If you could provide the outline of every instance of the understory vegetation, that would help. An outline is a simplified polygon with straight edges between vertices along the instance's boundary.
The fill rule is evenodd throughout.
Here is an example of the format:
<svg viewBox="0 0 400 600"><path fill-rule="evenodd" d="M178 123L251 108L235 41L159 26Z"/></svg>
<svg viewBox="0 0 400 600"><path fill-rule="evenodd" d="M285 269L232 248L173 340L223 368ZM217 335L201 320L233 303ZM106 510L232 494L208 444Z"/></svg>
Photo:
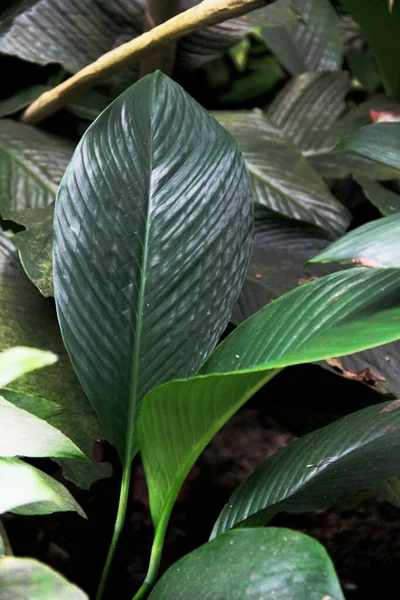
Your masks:
<svg viewBox="0 0 400 600"><path fill-rule="evenodd" d="M355 600L326 548L316 538L278 520L283 515L354 511L375 497L395 510L400 507L400 68L400 6L398 0L203 0L8 0L0 6L0 58L4 72L0 110L0 600L77 600L110 598L164 600ZM211 441L256 398L278 431L285 431L273 452L261 446L259 461L250 429L244 459L252 465L228 491L212 488L206 502L187 492ZM199 531L177 527L177 507L194 502ZM318 381L322 381L319 401L311 401Z"/></svg>

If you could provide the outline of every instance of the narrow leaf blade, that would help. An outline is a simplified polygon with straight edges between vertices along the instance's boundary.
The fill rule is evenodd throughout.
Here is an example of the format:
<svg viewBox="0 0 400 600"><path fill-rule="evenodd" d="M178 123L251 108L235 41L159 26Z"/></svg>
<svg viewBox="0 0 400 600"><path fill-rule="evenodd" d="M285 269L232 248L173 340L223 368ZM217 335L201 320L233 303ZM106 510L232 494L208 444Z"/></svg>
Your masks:
<svg viewBox="0 0 400 600"><path fill-rule="evenodd" d="M400 339L400 272L396 269L369 269L360 267L332 274L304 285L282 296L245 321L218 346L201 368L201 374L272 368L276 368L349 354Z"/></svg>
<svg viewBox="0 0 400 600"><path fill-rule="evenodd" d="M363 157L369 158L395 169L400 173L400 123L377 123L363 127L356 132L347 136L339 142L334 150L349 150Z"/></svg>
<svg viewBox="0 0 400 600"><path fill-rule="evenodd" d="M399 242L400 228L400 212L396 214L370 222L354 230L332 244L309 261L312 262L350 262L372 267L400 267L400 246Z"/></svg>
<svg viewBox="0 0 400 600"><path fill-rule="evenodd" d="M234 493L220 515L214 527L213 537L241 523L245 526L263 524L275 513L281 511L312 511L325 508L359 491L373 487L380 482L398 474L400 467L400 419L399 400L372 406L347 416L325 427L300 438L267 459L256 470Z"/></svg>

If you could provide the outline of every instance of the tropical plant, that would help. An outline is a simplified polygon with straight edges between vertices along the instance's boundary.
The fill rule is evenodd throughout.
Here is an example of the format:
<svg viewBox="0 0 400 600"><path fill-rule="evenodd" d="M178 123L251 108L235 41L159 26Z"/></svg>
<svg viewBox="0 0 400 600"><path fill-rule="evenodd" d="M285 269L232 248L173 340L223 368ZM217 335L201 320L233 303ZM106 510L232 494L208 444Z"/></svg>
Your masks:
<svg viewBox="0 0 400 600"><path fill-rule="evenodd" d="M0 209L4 224L0 245L0 384L0 502L1 514L41 515L64 510L86 515L66 487L30 463L32 457L52 457L62 466L63 478L84 489L110 474L110 465L90 460L94 442L107 439L116 449L122 474L116 522L95 600L101 600L126 517L133 462L139 453L146 479L154 536L147 575L133 600L259 598L343 600L344 594L327 551L313 538L286 528L268 526L278 512L309 512L329 508L360 492L380 493L399 506L400 357L399 182L400 178L399 67L388 58L392 48L377 29L382 21L395 29L398 4L376 3L361 11L361 2L347 0L343 3L361 26L327 0L230 0L181 3L189 10L180 14L177 2L139 1L76 6L71 0L23 0L1 8L0 51L6 56L43 65L56 62L62 69L45 69L38 80L0 102L1 115L0 126ZM202 451L230 418L259 390L286 367L314 363L376 387L374 399L303 435L262 462L238 487L220 513L207 542L180 559L158 580L164 540L173 507L185 480ZM86 598L86 594L39 561L10 557L12 545L3 524L0 531L0 599ZM205 78L217 102L210 113L184 89L196 92L193 73ZM370 200L376 219L346 232L355 213L360 220L356 196L364 209ZM183 87L156 67L179 74ZM34 125L63 109L42 128ZM72 136L65 135L65 121L74 127ZM236 326L228 336L224 332L230 320ZM74 8L85 26L78 27ZM142 58L139 71L131 65ZM350 72L341 70L344 58Z"/></svg>

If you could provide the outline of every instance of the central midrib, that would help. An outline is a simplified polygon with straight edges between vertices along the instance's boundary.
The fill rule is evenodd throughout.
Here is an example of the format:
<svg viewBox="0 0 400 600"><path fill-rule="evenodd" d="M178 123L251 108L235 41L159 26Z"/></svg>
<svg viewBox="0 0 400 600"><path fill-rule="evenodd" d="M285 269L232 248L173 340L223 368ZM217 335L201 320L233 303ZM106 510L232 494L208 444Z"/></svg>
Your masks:
<svg viewBox="0 0 400 600"><path fill-rule="evenodd" d="M134 417L137 405L138 393L139 366L140 362L139 359L141 346L142 324L142 320L144 305L147 263L149 246L150 222L149 216L151 211L152 198L151 193L153 153L152 118L152 111L155 87L154 83L151 90L149 135L150 141L148 146L149 154L149 170L148 193L146 222L141 264L141 276L137 308L137 319L133 343L132 352L131 375L129 389L129 403L127 433L127 438L124 467L129 468L133 457L134 439L134 432L135 426Z"/></svg>

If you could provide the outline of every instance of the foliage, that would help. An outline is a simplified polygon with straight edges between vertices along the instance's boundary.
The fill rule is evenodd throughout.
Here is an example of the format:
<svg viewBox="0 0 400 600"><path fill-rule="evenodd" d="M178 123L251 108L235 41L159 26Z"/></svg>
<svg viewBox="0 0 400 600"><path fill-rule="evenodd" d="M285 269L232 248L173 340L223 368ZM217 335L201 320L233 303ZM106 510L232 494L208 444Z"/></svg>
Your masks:
<svg viewBox="0 0 400 600"><path fill-rule="evenodd" d="M399 65L393 58L399 6L347 0L343 3L359 24L329 0L278 0L260 8L262 2L248 2L256 11L193 31L177 45L174 80L158 71L143 76L150 63L127 64L96 88L66 102L64 111L35 128L19 120L22 109L100 56L150 28L152 18L145 0L81 3L70 0L24 0L5 4L0 13L0 61L15 65L20 83L7 89L0 103L0 290L0 514L43 515L70 510L86 517L64 479L84 489L110 473L111 466L90 460L95 442L108 439L116 449L122 470L121 492L114 531L96 597L101 599L128 508L132 461L139 452L146 478L154 537L147 576L134 598L166 599L267 597L340 600L344 598L334 567L321 544L290 529L265 526L280 511L303 512L325 509L355 494L379 492L400 507L399 401L392 398L400 393L400 254L398 241L400 205L400 144ZM166 528L183 483L198 457L222 426L259 390L286 367L314 362L379 390L375 402L305 435L263 461L232 495L216 521L210 540L179 560L157 581ZM48 567L29 558L11 558L6 528L0 527L0 600L84 599L87 595ZM36 458L54 459L64 467L58 478L49 477ZM185 10L201 3L190 0L181 3ZM236 326L229 335L223 334L230 320Z"/></svg>

